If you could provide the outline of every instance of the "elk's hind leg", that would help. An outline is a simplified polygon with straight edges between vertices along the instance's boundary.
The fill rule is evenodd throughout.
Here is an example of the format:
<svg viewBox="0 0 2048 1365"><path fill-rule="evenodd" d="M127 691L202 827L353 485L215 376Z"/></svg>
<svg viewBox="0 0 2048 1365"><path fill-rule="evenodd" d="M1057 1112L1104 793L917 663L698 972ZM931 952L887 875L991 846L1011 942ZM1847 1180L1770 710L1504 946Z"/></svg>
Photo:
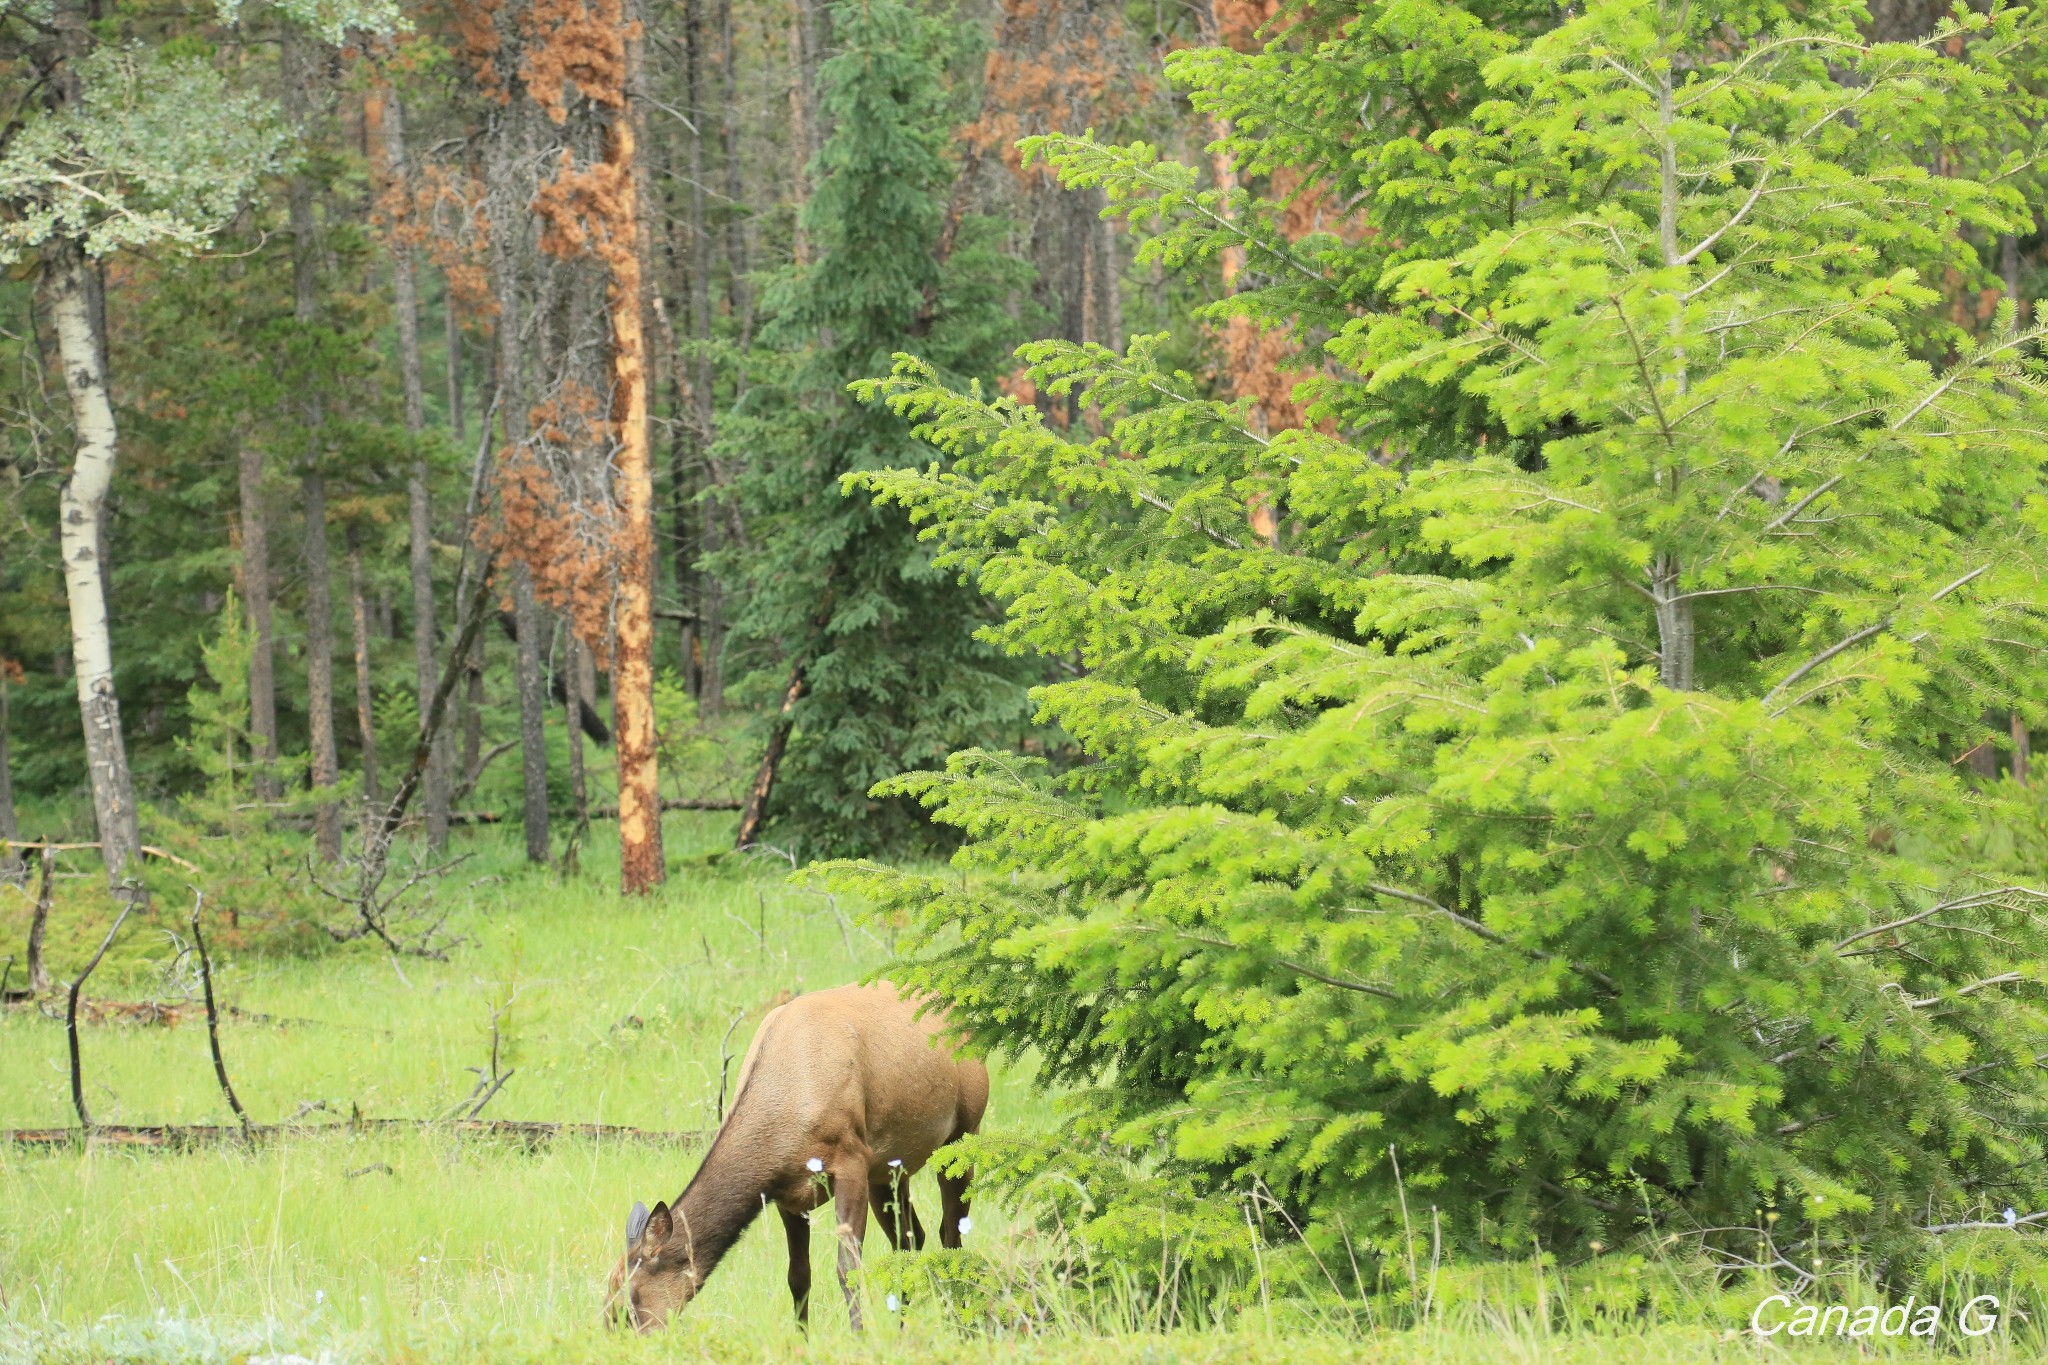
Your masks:
<svg viewBox="0 0 2048 1365"><path fill-rule="evenodd" d="M948 1249L958 1249L962 1244L962 1238L969 1211L968 1189L972 1172L955 1175L940 1171L937 1175L942 1201L942 1219L939 1235L941 1245Z"/></svg>

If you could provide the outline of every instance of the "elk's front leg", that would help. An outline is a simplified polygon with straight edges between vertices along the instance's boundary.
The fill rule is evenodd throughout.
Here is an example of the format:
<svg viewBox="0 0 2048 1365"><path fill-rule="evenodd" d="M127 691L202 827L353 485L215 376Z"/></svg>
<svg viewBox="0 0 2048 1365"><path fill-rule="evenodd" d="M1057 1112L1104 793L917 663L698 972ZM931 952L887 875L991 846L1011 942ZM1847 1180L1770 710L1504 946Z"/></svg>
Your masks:
<svg viewBox="0 0 2048 1365"><path fill-rule="evenodd" d="M810 1227L808 1216L785 1209L780 1210L785 1230L789 1257L787 1280L798 1323L808 1330L808 1299L812 1276L809 1251Z"/></svg>
<svg viewBox="0 0 2048 1365"><path fill-rule="evenodd" d="M838 1273L852 1328L861 1331L864 1323L854 1281L861 1263L861 1248L865 1236L869 1205L869 1189L867 1177L867 1155L864 1151L843 1157L832 1172L839 1246L837 1262Z"/></svg>

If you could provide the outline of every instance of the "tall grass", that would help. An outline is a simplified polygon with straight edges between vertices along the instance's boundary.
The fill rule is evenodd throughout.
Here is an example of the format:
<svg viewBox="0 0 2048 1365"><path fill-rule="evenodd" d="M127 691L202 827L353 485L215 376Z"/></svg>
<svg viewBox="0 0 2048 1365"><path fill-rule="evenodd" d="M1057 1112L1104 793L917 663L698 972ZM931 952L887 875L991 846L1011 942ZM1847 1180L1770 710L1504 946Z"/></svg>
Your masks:
<svg viewBox="0 0 2048 1365"><path fill-rule="evenodd" d="M783 1243L771 1220L745 1238L671 1331L643 1340L598 1325L602 1289L632 1200L674 1197L696 1166L700 1146L565 1138L535 1149L433 1129L342 1130L190 1151L0 1149L0 1361L336 1359L495 1360L1068 1359L1086 1361L1628 1361L1636 1365L1754 1358L1758 1344L1714 1329L1629 1325L1626 1337L1556 1334L1520 1291L1470 1298L1418 1331L1373 1334L1370 1318L1328 1309L1277 1279L1171 1316L1129 1281L1072 1291L1029 1217L985 1201L975 1207L970 1262L1013 1310L961 1318L937 1289L887 1306L888 1286L919 1282L884 1264L875 1238L865 1339L847 1329L823 1227L815 1237L813 1332L797 1333L784 1286ZM724 820L696 816L670 825L677 873L658 897L621 900L607 841L594 840L575 879L523 869L506 837L487 833L443 886L466 942L445 961L397 960L361 944L307 958L229 952L216 964L224 1050L237 1090L258 1122L437 1116L473 1094L496 1030L503 1085L489 1117L602 1122L670 1132L709 1131L756 1023L783 994L841 984L887 960L886 930L862 929L825 898L785 887L777 867L700 858L725 839ZM197 1020L175 1027L105 1024L83 1032L88 1098L101 1123L230 1122ZM33 1008L0 1015L0 1126L61 1126L71 1121L63 1026ZM182 906L133 924L93 996L177 996L193 984L177 936ZM53 975L74 973L109 916L89 877L71 885L51 937ZM1025 1131L1053 1120L1023 1071L998 1069L989 1124ZM0 892L0 936L20 943L28 899ZM938 1194L926 1175L913 1198L935 1211ZM2020 1359L2013 1347L1991 1344L1987 1358Z"/></svg>

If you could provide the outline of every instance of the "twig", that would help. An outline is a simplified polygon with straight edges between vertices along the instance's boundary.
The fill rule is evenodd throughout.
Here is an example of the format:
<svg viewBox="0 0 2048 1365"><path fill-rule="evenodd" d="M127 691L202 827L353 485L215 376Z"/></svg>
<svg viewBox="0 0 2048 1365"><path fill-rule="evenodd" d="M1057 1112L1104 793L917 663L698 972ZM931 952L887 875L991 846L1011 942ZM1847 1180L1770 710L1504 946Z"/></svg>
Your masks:
<svg viewBox="0 0 2048 1365"><path fill-rule="evenodd" d="M2048 1211L2041 1211L2018 1217L2013 1220L1964 1221L1928 1226L1921 1230L1930 1233L1938 1233L1961 1230L1996 1229L2017 1228L2032 1225L2043 1220L2048 1220Z"/></svg>
<svg viewBox="0 0 2048 1365"><path fill-rule="evenodd" d="M218 1082L229 1106L247 1133L252 1122L232 1087L225 1064L218 1037L216 1008L209 954L204 942L201 921L203 894L195 889L195 904L190 923L201 971L209 1045Z"/></svg>
<svg viewBox="0 0 2048 1365"><path fill-rule="evenodd" d="M77 1010L83 985L100 963L136 903L136 896L125 896L123 907L93 956L69 988L66 1017L66 1026L72 1096L82 1129L89 1131L94 1127L83 1094L82 1070L77 1023Z"/></svg>

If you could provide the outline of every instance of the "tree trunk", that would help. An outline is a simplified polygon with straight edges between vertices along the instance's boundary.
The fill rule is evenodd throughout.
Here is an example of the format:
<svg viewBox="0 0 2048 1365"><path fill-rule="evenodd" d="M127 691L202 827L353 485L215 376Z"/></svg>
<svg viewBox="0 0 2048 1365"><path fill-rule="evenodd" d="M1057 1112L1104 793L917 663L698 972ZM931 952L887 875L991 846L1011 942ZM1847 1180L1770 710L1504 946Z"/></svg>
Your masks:
<svg viewBox="0 0 2048 1365"><path fill-rule="evenodd" d="M333 710L333 645L330 561L326 522L326 490L321 465L325 405L316 391L305 400L306 451L301 468L305 560L308 575L306 637L311 782L316 794L333 786L338 776ZM317 247L313 210L314 181L301 172L290 177L287 194L292 250L295 320L308 332L316 325L318 308ZM310 131L307 98L315 79L315 51L289 24L285 30L286 114L303 138ZM332 800L321 800L315 809L315 851L324 862L338 860L341 846L341 810Z"/></svg>
<svg viewBox="0 0 2048 1365"><path fill-rule="evenodd" d="M582 657L585 651L573 628L573 622L564 633L565 639L561 669L568 743L573 814L578 829L588 824L589 818L582 720L582 713L586 700Z"/></svg>
<svg viewBox="0 0 2048 1365"><path fill-rule="evenodd" d="M1651 562L1651 582L1654 610L1659 636L1659 672L1662 685L1676 691L1688 691L1694 688L1695 641L1692 602L1684 597L1680 579L1680 565L1676 556L1660 553Z"/></svg>
<svg viewBox="0 0 2048 1365"><path fill-rule="evenodd" d="M550 845L545 730L546 689L542 672L540 639L543 628L542 614L534 594L530 571L522 560L513 567L513 594L517 641L517 677L519 701L523 788L523 819L528 861L545 864L549 859Z"/></svg>
<svg viewBox="0 0 2048 1365"><path fill-rule="evenodd" d="M13 847L19 836L11 777L9 742L10 661L0 657L0 879L10 880L22 870L23 866Z"/></svg>
<svg viewBox="0 0 2048 1365"><path fill-rule="evenodd" d="M462 334L451 282L444 274L443 322L445 355L445 379L451 432L457 445L466 444L466 420L463 401L462 370Z"/></svg>
<svg viewBox="0 0 2048 1365"><path fill-rule="evenodd" d="M437 678L435 613L432 577L431 509L427 463L421 441L425 420L415 261L410 244L396 236L392 243L394 294L405 427L414 453L408 476L409 564L413 611L413 635L417 705L422 725ZM422 795L430 847L438 850L447 846L449 823L448 736L437 737L423 780ZM404 193L408 184L403 104L394 86L382 92L384 174ZM452 401L455 391L451 361L451 414L460 410Z"/></svg>
<svg viewBox="0 0 2048 1365"><path fill-rule="evenodd" d="M251 632L251 659L249 671L250 725L255 764L254 793L258 801L276 801L281 794L275 765L279 753L275 695L271 583L268 549L268 520L263 490L264 460L260 447L245 439L238 454L241 525L241 571L243 593Z"/></svg>
<svg viewBox="0 0 2048 1365"><path fill-rule="evenodd" d="M87 260L77 243L56 243L45 253L44 293L70 400L77 443L72 473L60 490L60 545L72 631L72 660L81 710L87 761L103 863L110 885L118 887L139 855L140 833L115 688L101 549L117 449L117 431L98 337L89 304Z"/></svg>
<svg viewBox="0 0 2048 1365"><path fill-rule="evenodd" d="M311 783L316 793L333 787L338 777L338 759L334 719L333 642L330 562L326 523L326 488L323 474L309 468L300 479L305 522L305 559L307 575L306 642ZM337 861L341 850L341 810L333 800L322 800L315 808L315 851L323 861Z"/></svg>
<svg viewBox="0 0 2048 1365"><path fill-rule="evenodd" d="M370 661L370 638L357 531L352 526L348 532L347 565L349 578L357 713L363 767L365 799L373 806L380 803Z"/></svg>
<svg viewBox="0 0 2048 1365"><path fill-rule="evenodd" d="M640 112L630 96L640 83L628 80L628 105L613 116L606 131L604 157L621 187L611 229L612 241L635 244L636 250L609 252L607 302L611 334L612 412L619 439L616 485L622 522L614 618L616 641L612 662L623 891L627 894L649 893L665 879L652 690L654 551L653 494L644 337L642 328L635 127ZM638 72L638 39L629 41L629 68Z"/></svg>
<svg viewBox="0 0 2048 1365"><path fill-rule="evenodd" d="M465 788L472 786L481 752L481 715L485 702L483 671L483 640L479 638L465 663L466 675L465 681L461 771Z"/></svg>
<svg viewBox="0 0 2048 1365"><path fill-rule="evenodd" d="M754 843L764 822L772 790L793 726L793 710L806 688L806 665L800 661L792 669L778 714L759 768L746 796L735 842L736 848L745 849Z"/></svg>
<svg viewBox="0 0 2048 1365"><path fill-rule="evenodd" d="M515 680L520 720L523 822L529 862L547 863L550 851L545 736L546 687L541 674L541 616L527 565L515 555L511 578L515 623ZM530 215L522 211L494 230L494 261L499 308L496 401L503 428L504 450L515 452L527 441L529 414L524 386L522 268L531 226ZM493 180L502 186L512 177L515 117L498 134ZM513 186L509 192L523 203L524 195Z"/></svg>

